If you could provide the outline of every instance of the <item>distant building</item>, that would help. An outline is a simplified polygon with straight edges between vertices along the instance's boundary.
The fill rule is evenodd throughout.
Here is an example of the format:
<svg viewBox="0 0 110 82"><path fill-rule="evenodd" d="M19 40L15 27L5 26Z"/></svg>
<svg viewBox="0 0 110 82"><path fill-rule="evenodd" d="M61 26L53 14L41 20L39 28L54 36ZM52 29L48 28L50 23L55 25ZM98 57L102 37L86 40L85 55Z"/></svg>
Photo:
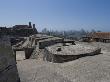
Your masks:
<svg viewBox="0 0 110 82"><path fill-rule="evenodd" d="M104 43L109 42L110 42L110 32L97 32L88 34L87 35L83 37L83 41L89 41L87 42L91 41L102 42L106 42Z"/></svg>
<svg viewBox="0 0 110 82"><path fill-rule="evenodd" d="M0 27L0 35L3 35L8 34L8 28L4 27Z"/></svg>
<svg viewBox="0 0 110 82"><path fill-rule="evenodd" d="M33 24L33 28L30 21L29 24L30 25L16 25L12 27L8 28L4 27L0 27L0 35L6 35L19 36L29 36L35 34L37 34L38 33L36 27L35 29L35 24Z"/></svg>
<svg viewBox="0 0 110 82"><path fill-rule="evenodd" d="M30 27L27 25L17 25L13 26L13 29L28 29Z"/></svg>

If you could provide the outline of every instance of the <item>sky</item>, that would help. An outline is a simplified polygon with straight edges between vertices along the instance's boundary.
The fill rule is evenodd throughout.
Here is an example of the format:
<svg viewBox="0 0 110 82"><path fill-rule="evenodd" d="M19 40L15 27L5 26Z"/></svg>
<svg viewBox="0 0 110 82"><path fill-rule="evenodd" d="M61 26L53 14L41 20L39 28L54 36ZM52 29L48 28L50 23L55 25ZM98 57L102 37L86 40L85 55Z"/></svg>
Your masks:
<svg viewBox="0 0 110 82"><path fill-rule="evenodd" d="M5 26L10 27L17 24L28 24L29 21L36 24L36 28L40 31L45 28L49 29L50 30L79 30L83 28L83 29L88 30L94 29L97 30L106 31L110 31L110 0L0 0L0 26Z"/></svg>

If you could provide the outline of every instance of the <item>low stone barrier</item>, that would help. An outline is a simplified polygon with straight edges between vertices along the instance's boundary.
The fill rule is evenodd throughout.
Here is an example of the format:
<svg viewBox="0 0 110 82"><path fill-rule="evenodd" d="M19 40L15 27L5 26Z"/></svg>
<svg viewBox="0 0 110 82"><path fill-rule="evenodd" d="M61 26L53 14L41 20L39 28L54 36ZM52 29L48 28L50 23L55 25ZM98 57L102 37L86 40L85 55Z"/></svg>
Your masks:
<svg viewBox="0 0 110 82"><path fill-rule="evenodd" d="M46 48L44 50L44 61L47 61L55 63L61 63L74 60L82 57L88 56L92 56L100 54L101 50L101 48L98 48L93 51L92 51L88 53L86 53L86 52L82 54L78 54L76 55L73 53L70 54L72 55L65 55L61 54L63 55L59 54L55 54L51 52Z"/></svg>
<svg viewBox="0 0 110 82"><path fill-rule="evenodd" d="M39 49L44 49L44 48L49 46L52 45L57 44L55 43L60 43L64 40L62 38L54 37L55 38L51 38L44 40L42 40L37 43L39 47Z"/></svg>

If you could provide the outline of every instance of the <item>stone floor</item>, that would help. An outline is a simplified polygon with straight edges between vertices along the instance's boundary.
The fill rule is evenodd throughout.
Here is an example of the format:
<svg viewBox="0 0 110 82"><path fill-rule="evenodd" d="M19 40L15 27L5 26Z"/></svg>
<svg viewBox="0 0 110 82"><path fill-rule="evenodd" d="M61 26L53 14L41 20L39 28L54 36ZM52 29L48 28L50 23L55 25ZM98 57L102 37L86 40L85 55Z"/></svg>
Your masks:
<svg viewBox="0 0 110 82"><path fill-rule="evenodd" d="M28 60L18 61L17 64L18 69L21 81L22 82L72 82L70 81L65 77L64 78L61 74L57 73L56 69L56 65L53 65L55 64L40 61L36 61L36 59L30 59Z"/></svg>
<svg viewBox="0 0 110 82"><path fill-rule="evenodd" d="M21 81L22 82L110 82L110 54L109 49L107 52L106 50L102 50L102 53L98 55L85 57L81 58L78 59L73 61L62 63L57 63L45 62L40 60L32 59L27 60L17 61L17 66L19 73ZM108 46L107 47L108 49Z"/></svg>
<svg viewBox="0 0 110 82"><path fill-rule="evenodd" d="M17 65L21 81L22 82L110 82L110 53L106 53L102 54L94 56L87 57L78 59L78 60L73 61L60 64L54 64L49 62L37 61L36 59L32 59L20 61L17 62Z"/></svg>

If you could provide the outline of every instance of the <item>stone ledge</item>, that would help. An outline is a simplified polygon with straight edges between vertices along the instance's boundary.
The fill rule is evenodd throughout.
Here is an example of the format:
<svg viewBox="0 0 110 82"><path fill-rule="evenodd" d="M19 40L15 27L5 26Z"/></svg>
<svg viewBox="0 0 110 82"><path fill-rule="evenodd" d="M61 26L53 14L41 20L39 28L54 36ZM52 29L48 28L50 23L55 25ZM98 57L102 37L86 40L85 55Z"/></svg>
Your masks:
<svg viewBox="0 0 110 82"><path fill-rule="evenodd" d="M88 52L87 51L84 53L76 53L78 54L73 53L69 54L70 53L66 54L68 53L65 54L61 53L63 54L59 53L61 54L57 54L62 51L59 51L59 52L55 54L56 53L52 52L47 48L45 48L44 51L44 60L56 63L60 63L74 60L82 57L91 56L97 55L101 53L101 48L96 48ZM93 48L94 48L94 47L93 46Z"/></svg>

